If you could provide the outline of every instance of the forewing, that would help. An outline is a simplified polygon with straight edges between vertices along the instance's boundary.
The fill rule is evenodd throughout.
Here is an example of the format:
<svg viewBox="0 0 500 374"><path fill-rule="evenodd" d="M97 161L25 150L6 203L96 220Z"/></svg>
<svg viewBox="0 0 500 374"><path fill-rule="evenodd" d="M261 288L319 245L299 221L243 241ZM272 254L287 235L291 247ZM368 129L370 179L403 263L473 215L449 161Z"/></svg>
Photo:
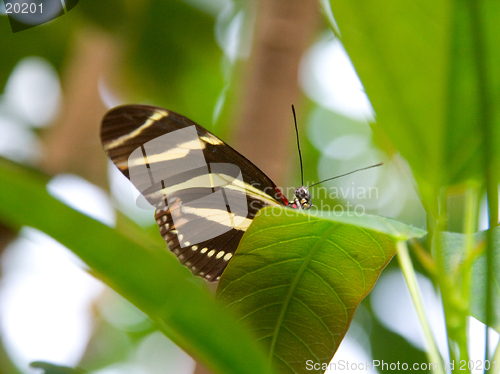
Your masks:
<svg viewBox="0 0 500 374"><path fill-rule="evenodd" d="M271 180L250 161L212 134L192 121L176 113L160 108L149 106L130 105L115 108L108 112L102 121L101 138L104 149L113 162L126 177L130 179L151 205L157 208L155 218L170 250L195 274L210 280L217 280L234 253L244 232L259 209L265 206L279 204L288 205L287 201Z"/></svg>

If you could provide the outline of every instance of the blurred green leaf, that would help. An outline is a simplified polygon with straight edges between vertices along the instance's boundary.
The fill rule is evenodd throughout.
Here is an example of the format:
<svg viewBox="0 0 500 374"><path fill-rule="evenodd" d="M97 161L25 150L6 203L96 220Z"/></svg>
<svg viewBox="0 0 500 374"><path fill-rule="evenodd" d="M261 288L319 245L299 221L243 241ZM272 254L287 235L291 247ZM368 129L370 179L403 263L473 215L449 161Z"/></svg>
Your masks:
<svg viewBox="0 0 500 374"><path fill-rule="evenodd" d="M214 39L214 18L178 0L165 1L161 0L152 0L137 8L133 20L127 27L124 35L127 40L125 73L131 89L133 101L141 102L152 100L156 104L184 114L207 127L211 122L214 104L223 86L222 73L220 67L222 53Z"/></svg>
<svg viewBox="0 0 500 374"><path fill-rule="evenodd" d="M88 343L84 354L79 362L79 366L91 371L96 371L118 362L127 360L131 355L133 347L133 343L125 331L121 330L110 324L102 318L96 318L93 324L92 334Z"/></svg>
<svg viewBox="0 0 500 374"><path fill-rule="evenodd" d="M7 225L16 228L27 225L41 230L72 250L84 261L109 285L146 313L168 337L185 350L195 355L213 370L222 373L271 373L259 347L253 342L249 334L237 323L232 315L215 303L211 294L194 282L188 270L180 265L174 256L164 250L156 250L142 246L108 227L69 208L46 193L44 179L12 163L1 161L0 166L0 183L3 187L0 193L0 220Z"/></svg>
<svg viewBox="0 0 500 374"><path fill-rule="evenodd" d="M79 2L79 0L64 0L64 1L66 8L67 12L68 12L74 8Z"/></svg>
<svg viewBox="0 0 500 374"><path fill-rule="evenodd" d="M373 360L390 364L399 362L406 363L411 367L413 363L421 364L428 362L428 356L421 350L413 346L402 336L387 329L379 322L372 313L372 320L370 335L370 341L372 356ZM394 370L388 369L384 370L380 365L379 367L374 368L380 372L384 372L399 373L408 372L408 370L401 370ZM411 370L414 372L423 373L428 372L431 370Z"/></svg>
<svg viewBox="0 0 500 374"><path fill-rule="evenodd" d="M311 360L315 363L328 363L337 349L350 324L357 306L370 291L384 268L396 252L395 241L423 235L423 231L389 219L369 215L358 217L351 212L312 215L283 207L271 207L262 210L243 237L237 252L221 278L217 292L219 298L245 322L268 348L269 354L279 373L307 373L306 361Z"/></svg>
<svg viewBox="0 0 500 374"><path fill-rule="evenodd" d="M482 254L473 260L471 272L469 300L470 306L459 305L458 311L469 314L484 323L486 319L485 298L486 281L487 277L486 258L483 252ZM447 274L454 275L453 283L458 286L462 286L464 281L464 274L460 267L464 265L465 257L464 250L465 252L466 235L462 234L448 232L444 232L439 234L441 238L441 244L443 255L444 264ZM493 285L492 289L493 291L492 299L494 313L491 326L500 333L500 228L494 228L494 251L495 257ZM486 232L475 233L474 237L477 248L484 248L486 240Z"/></svg>
<svg viewBox="0 0 500 374"><path fill-rule="evenodd" d="M46 59L60 72L66 52L72 37L71 21L68 14L46 24L45 24L17 33L12 33L7 16L0 16L0 67L0 92L2 92L5 84L14 67L22 58L32 56L40 56Z"/></svg>
<svg viewBox="0 0 500 374"><path fill-rule="evenodd" d="M53 64L60 73L64 63L75 52L72 48L75 44L75 35L88 34L92 31L92 25L101 28L100 32L113 36L117 49L114 81L108 79L107 83L116 83L116 87L111 87L111 93L119 92L121 100L132 102L153 103L183 113L209 128L212 123L214 106L223 88L223 72L221 66L222 51L216 43L214 34L215 22L213 17L179 0L164 1L156 0L140 2L111 0L111 2L82 1L73 10L51 22L14 34L11 30L8 17L0 15L0 37L2 41L0 48L0 87L4 86L13 68L22 58L30 56L41 56Z"/></svg>
<svg viewBox="0 0 500 374"><path fill-rule="evenodd" d="M78 7L76 7L74 12L77 12L96 25L108 31L118 31L130 24L131 20L128 16L127 11L127 1L119 0L108 0L106 1L79 1ZM66 1L66 5L68 8L68 4Z"/></svg>
<svg viewBox="0 0 500 374"><path fill-rule="evenodd" d="M41 369L43 370L43 374L82 374L86 373L86 372L80 369L57 365L51 363L39 361L34 361L36 362L31 362L30 365L33 368Z"/></svg>
<svg viewBox="0 0 500 374"><path fill-rule="evenodd" d="M391 0L377 1L364 0L360 2L340 1L330 1L345 46L352 60L376 112L377 124L387 135L402 155L408 160L419 183L421 192L428 204L435 204L438 189L443 186L460 183L470 178L482 179L484 156L484 137L494 137L497 145L499 137L497 133L485 134L482 125L484 111L489 111L492 121L498 124L500 109L500 54L496 39L500 32L500 7L497 1L480 1L480 20L475 20L468 8L470 2L445 1L437 2L427 0L416 2L403 2ZM479 62L476 46L484 42L484 58ZM480 70L485 74L487 87L481 89ZM476 40L474 31L478 31L485 40Z"/></svg>
<svg viewBox="0 0 500 374"><path fill-rule="evenodd" d="M5 333L0 338L0 366L2 369L2 374L23 374L19 368L15 364L10 356L10 349L4 340L5 338Z"/></svg>

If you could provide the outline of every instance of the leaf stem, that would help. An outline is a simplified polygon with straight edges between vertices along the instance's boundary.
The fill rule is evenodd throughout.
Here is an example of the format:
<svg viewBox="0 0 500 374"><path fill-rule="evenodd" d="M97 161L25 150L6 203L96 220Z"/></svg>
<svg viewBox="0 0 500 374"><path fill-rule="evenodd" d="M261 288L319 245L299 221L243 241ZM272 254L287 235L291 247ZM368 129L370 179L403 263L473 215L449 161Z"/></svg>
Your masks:
<svg viewBox="0 0 500 374"><path fill-rule="evenodd" d="M463 361L468 363L469 357L467 343L467 309L464 305L464 297L462 294L462 286L456 283L460 278L458 273L459 269L459 264L448 263L450 259L445 260L444 256L446 251L443 245L443 235L447 230L448 211L447 207L448 199L447 190L443 188L439 195L439 212L436 225L437 229L434 239L435 243L435 255L438 271L438 275L437 279L439 283L442 297L443 307L445 315L448 345L450 361L457 364ZM465 374L471 372L468 366L462 369L457 368L453 371Z"/></svg>
<svg viewBox="0 0 500 374"><path fill-rule="evenodd" d="M442 240L442 233L447 232L447 191L443 188L439 194L438 201L439 211L437 215L436 228L433 240L434 244L434 251L437 269L437 278L440 288L446 324L448 349L450 362L454 363L458 363L463 353L457 343L457 335L458 327L461 325L456 317L452 295L453 293L453 283L449 276L443 255L444 251ZM465 367L466 373L471 372ZM465 326L462 331L465 333Z"/></svg>
<svg viewBox="0 0 500 374"><path fill-rule="evenodd" d="M424 335L426 339L428 348L427 352L428 359L433 363L437 363L437 369L434 371L439 374L445 374L443 363L443 361L440 355L427 318L424 308L415 273L412 262L410 258L407 245L405 241L397 241L398 258L399 264L405 278L419 318L421 324L424 331Z"/></svg>
<svg viewBox="0 0 500 374"><path fill-rule="evenodd" d="M434 259L431 255L422 245L416 238L411 238L408 242L411 251L417 258L420 263L425 269L433 278L437 278L437 270L436 263Z"/></svg>
<svg viewBox="0 0 500 374"><path fill-rule="evenodd" d="M497 344L497 346L492 358L492 359L490 362L490 366L492 374L500 374L500 340ZM492 369L491 366L491 365L493 365Z"/></svg>
<svg viewBox="0 0 500 374"><path fill-rule="evenodd" d="M463 281L462 284L462 298L467 309L470 307L470 291L472 262L471 259L477 258L477 254L474 235L477 230L478 202L478 194L477 187L470 184L466 190L466 197L465 220L464 226L465 240L465 247L464 256L462 261L462 265L457 267L458 276L461 272Z"/></svg>
<svg viewBox="0 0 500 374"><path fill-rule="evenodd" d="M488 69L488 59L486 43L483 27L484 22L481 18L483 9L481 9L482 2L474 0L469 0L467 3L469 9L471 20L471 34L473 38L473 55L475 64L474 68L477 75L477 83L480 112L479 121L482 128L484 147L484 163L486 174L486 186L488 206L489 226L487 233L486 259L487 261L486 307L485 362L488 358L488 351L489 333L488 328L492 323L493 312L492 294L493 288L494 243L493 230L498 224L499 219L498 204L499 200L495 156L496 155L495 146L496 133L492 107L492 94L489 87L491 80L491 75ZM484 369L485 373L490 370Z"/></svg>

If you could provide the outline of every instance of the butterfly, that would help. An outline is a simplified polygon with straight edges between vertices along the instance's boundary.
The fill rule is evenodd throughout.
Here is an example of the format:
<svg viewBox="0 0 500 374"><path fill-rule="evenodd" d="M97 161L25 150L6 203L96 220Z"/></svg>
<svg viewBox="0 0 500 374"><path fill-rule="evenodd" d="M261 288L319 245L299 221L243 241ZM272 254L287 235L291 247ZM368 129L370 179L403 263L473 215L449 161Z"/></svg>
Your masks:
<svg viewBox="0 0 500 374"><path fill-rule="evenodd" d="M303 186L296 189L293 201L289 202L276 185L256 166L246 158L207 130L184 116L159 107L140 105L126 105L113 108L103 117L101 128L101 142L106 153L118 169L129 179L151 205L156 208L155 219L170 251L175 254L180 262L191 270L193 274L211 281L217 281L235 252L242 237L259 210L267 206L279 205L300 209L311 208L311 197L309 191Z"/></svg>
<svg viewBox="0 0 500 374"><path fill-rule="evenodd" d="M105 152L122 174L126 176L155 210L155 219L170 251L195 275L202 277L209 281L217 281L234 254L243 235L260 209L269 206L283 206L305 210L312 208L311 197L308 188L323 182L348 175L358 171L382 165L381 163L330 178L304 187L301 155L299 147L302 181L302 186L295 189L293 201L288 201L277 186L254 164L220 139L199 125L184 116L159 107L140 105L126 105L113 108L104 116L101 126L101 141ZM298 131L295 125L298 145Z"/></svg>

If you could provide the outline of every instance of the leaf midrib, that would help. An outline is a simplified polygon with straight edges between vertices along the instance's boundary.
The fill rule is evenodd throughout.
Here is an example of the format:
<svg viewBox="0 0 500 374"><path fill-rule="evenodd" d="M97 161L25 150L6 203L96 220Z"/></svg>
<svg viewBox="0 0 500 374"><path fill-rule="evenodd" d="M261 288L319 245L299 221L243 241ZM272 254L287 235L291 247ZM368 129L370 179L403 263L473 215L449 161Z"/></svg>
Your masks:
<svg viewBox="0 0 500 374"><path fill-rule="evenodd" d="M274 355L275 348L277 343L279 332L282 326L289 305L293 295L302 276L314 256L334 230L337 228L338 224L334 223L329 229L324 232L308 253L293 280L291 284L282 306L279 317L278 317L274 331L269 353L269 362L271 362Z"/></svg>

